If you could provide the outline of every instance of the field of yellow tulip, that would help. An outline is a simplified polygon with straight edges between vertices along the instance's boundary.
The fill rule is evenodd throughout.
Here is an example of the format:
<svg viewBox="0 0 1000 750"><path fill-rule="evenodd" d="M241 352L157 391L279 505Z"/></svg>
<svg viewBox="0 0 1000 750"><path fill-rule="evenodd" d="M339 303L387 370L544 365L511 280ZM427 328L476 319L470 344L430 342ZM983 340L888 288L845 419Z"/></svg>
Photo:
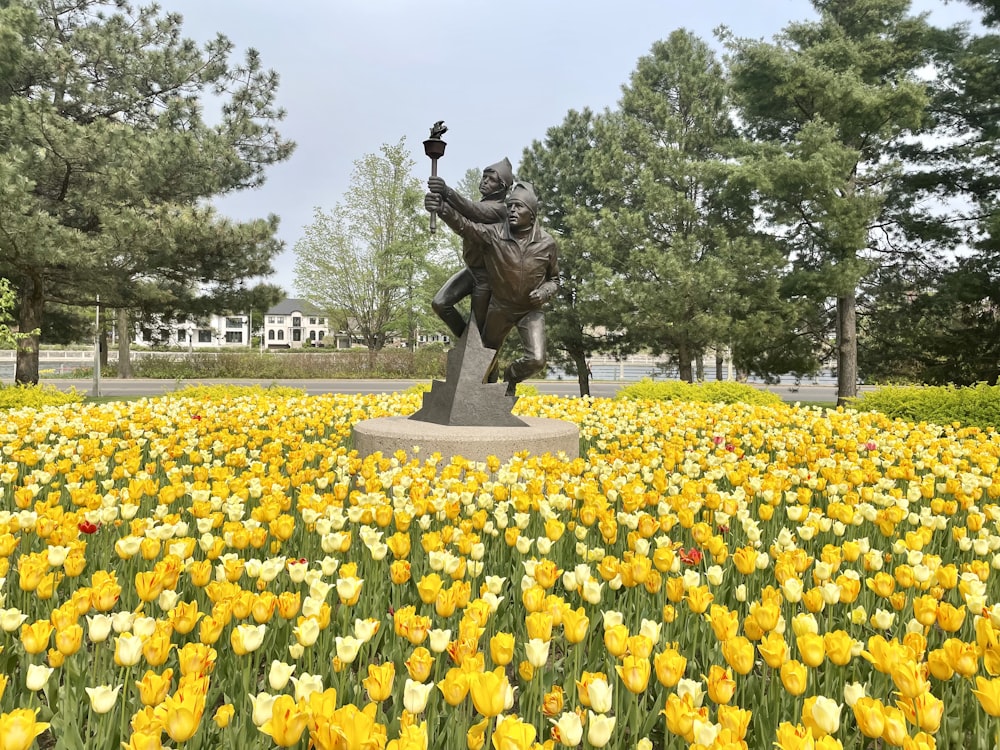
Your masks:
<svg viewBox="0 0 1000 750"><path fill-rule="evenodd" d="M420 395L310 397L262 391L209 399L187 396L9 411L0 430L0 750L126 748L361 750L585 748L639 749L994 748L1000 731L1000 509L1000 435L976 429L895 422L876 414L814 408L529 397L519 401L518 412L579 423L583 458L519 456L504 464L400 453L361 460L350 450L351 425L361 419L413 412Z"/></svg>

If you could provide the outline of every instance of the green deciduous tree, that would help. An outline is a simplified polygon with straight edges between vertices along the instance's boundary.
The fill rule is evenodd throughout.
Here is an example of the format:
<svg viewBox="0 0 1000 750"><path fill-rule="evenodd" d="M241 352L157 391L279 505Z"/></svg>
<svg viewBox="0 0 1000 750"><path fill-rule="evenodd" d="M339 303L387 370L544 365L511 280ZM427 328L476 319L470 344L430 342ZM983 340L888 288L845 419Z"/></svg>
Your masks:
<svg viewBox="0 0 1000 750"><path fill-rule="evenodd" d="M181 35L181 17L176 14L161 14L157 6L135 8L123 0L11 0L2 11L18 20L20 52L0 57L0 271L19 290L19 318L22 331L41 327L47 302L92 305L99 292L103 304L126 312L181 304L209 289L224 290L271 270L270 261L281 247L274 237L276 218L242 223L225 220L204 204L210 197L261 184L266 166L289 157L292 147L275 129L284 113L275 105L277 75L263 68L256 52L250 49L242 63L233 61L233 45L221 35L201 47ZM36 383L38 336L27 339L19 349L17 380ZM204 120L205 105L219 105L216 121Z"/></svg>
<svg viewBox="0 0 1000 750"><path fill-rule="evenodd" d="M909 0L813 0L819 20L789 24L772 42L725 37L732 54L730 70L747 132L762 144L755 166L761 188L765 194L768 218L792 247L795 272L791 280L808 298L836 300L835 329L839 400L843 401L857 393L857 292L862 281L878 263L884 227L899 221L889 197L902 172L894 152L923 127L928 99L927 86L917 74L926 63L928 27L922 18L908 15Z"/></svg>
<svg viewBox="0 0 1000 750"><path fill-rule="evenodd" d="M412 171L415 164L402 138L396 145L383 144L378 154L368 154L355 161L350 186L342 201L329 212L316 207L313 221L295 245L296 261L296 286L311 303L335 316L339 313L347 317L363 339L373 357L394 333L405 332L411 343L427 301L420 293L429 249L426 214L422 210L423 189Z"/></svg>

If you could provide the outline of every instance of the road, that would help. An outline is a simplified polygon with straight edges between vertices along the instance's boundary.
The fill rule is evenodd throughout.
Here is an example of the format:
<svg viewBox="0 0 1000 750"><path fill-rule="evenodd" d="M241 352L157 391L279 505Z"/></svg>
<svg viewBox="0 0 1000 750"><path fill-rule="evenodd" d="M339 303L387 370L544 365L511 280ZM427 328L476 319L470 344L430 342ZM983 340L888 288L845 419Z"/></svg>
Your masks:
<svg viewBox="0 0 1000 750"><path fill-rule="evenodd" d="M188 385L216 385L220 384L268 386L275 383L300 389L311 395L333 393L356 394L386 393L404 390L421 381L362 379L358 380L326 379L279 380L235 379L197 379L189 381L146 379L103 379L101 383L101 395L107 397L132 397L155 396L173 392ZM834 403L836 399L836 387L829 385L801 385L796 389L786 384L771 385L753 384L757 388L770 390L787 402L809 402ZM578 396L579 390L575 380L536 380L529 383L545 395ZM87 394L92 394L93 379L42 378L43 383L64 390L72 388ZM591 395L597 397L613 397L619 389L630 383L619 381L591 381Z"/></svg>

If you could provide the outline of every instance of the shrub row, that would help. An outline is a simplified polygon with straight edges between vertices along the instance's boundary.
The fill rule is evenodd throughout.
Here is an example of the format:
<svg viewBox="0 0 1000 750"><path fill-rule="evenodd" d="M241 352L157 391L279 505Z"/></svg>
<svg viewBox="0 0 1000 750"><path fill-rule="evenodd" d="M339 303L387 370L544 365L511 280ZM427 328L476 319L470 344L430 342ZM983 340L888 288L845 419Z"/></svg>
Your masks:
<svg viewBox="0 0 1000 750"><path fill-rule="evenodd" d="M66 404L82 402L85 396L74 389L64 392L52 386L43 385L37 386L26 385L4 386L0 383L0 409L10 409L24 407L40 408L46 406L61 406Z"/></svg>
<svg viewBox="0 0 1000 750"><path fill-rule="evenodd" d="M761 390L745 384L726 381L710 381L694 384L681 381L653 381L649 379L643 379L637 383L621 388L616 398L635 400L672 400L690 402L721 403L735 403L740 402L756 405L766 405L782 403L780 397L768 391Z"/></svg>
<svg viewBox="0 0 1000 750"><path fill-rule="evenodd" d="M954 423L986 429L997 429L1000 425L1000 383L993 385L982 383L969 387L941 386L887 386L861 396L853 401L852 407L860 411L876 411L891 417L916 423L923 422L945 425Z"/></svg>
<svg viewBox="0 0 1000 750"><path fill-rule="evenodd" d="M166 379L231 378L284 379L341 378L369 377L374 378L425 378L444 377L446 356L441 347L424 347L413 352L402 349L388 349L378 352L371 358L366 350L349 350L337 352L309 353L198 352L134 358L133 369L135 377Z"/></svg>

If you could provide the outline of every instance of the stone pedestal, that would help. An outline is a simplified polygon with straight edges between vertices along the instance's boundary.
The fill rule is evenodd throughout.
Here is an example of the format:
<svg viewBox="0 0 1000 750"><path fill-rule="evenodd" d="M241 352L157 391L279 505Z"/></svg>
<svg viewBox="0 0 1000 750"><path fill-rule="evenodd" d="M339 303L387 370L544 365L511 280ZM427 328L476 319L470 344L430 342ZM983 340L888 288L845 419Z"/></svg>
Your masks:
<svg viewBox="0 0 1000 750"><path fill-rule="evenodd" d="M506 427L458 426L419 421L403 417L387 417L360 422L354 426L354 446L362 458L378 451L390 458L397 450L404 450L409 457L426 458L437 451L447 463L453 456L461 456L471 461L485 461L491 454L504 463L522 450L534 455L564 453L569 460L579 457L579 430L577 424L555 419L523 417L524 426Z"/></svg>

